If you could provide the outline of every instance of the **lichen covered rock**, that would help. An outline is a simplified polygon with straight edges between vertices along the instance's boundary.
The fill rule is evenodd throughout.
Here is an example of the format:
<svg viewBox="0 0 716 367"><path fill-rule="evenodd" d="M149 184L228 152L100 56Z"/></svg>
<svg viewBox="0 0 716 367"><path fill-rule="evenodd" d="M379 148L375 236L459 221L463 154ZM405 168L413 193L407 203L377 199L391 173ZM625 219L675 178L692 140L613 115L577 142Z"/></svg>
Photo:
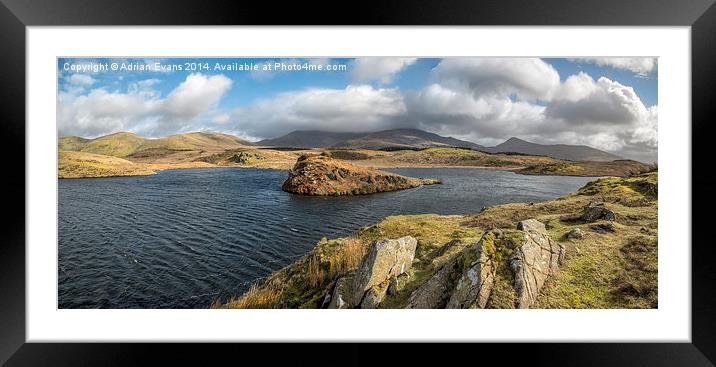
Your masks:
<svg viewBox="0 0 716 367"><path fill-rule="evenodd" d="M467 249L460 262L464 270L457 281L445 307L450 308L485 308L492 299L492 293L498 278L502 283L511 281L507 289L501 289L501 298L509 293L509 307L528 308L533 304L547 277L558 272L559 264L564 260L565 247L551 239L547 233L544 224L533 219L518 222L517 230L492 230L484 234L478 243ZM433 307L439 304L437 294L450 283L448 275L458 265L454 263L446 266L411 295L411 305ZM504 306L505 300L498 300L499 306Z"/></svg>
<svg viewBox="0 0 716 367"><path fill-rule="evenodd" d="M585 222L591 223L599 220L616 221L616 214L611 210L607 208L602 204L590 203L584 210L581 219Z"/></svg>
<svg viewBox="0 0 716 367"><path fill-rule="evenodd" d="M360 304L360 309L373 309L377 308L382 301L386 294L388 289L390 280L387 280L383 282L372 287L366 291Z"/></svg>
<svg viewBox="0 0 716 367"><path fill-rule="evenodd" d="M356 273L353 283L353 299L358 300L362 300L363 296L370 288L382 283L407 272L411 268L417 245L417 240L413 237L407 236L397 239L388 239L376 241L370 249Z"/></svg>
<svg viewBox="0 0 716 367"><path fill-rule="evenodd" d="M464 256L460 255L457 258L444 265L428 280L413 292L409 298L406 308L419 309L445 308L458 281L462 275L463 265L465 260Z"/></svg>
<svg viewBox="0 0 716 367"><path fill-rule="evenodd" d="M448 308L484 308L489 298L492 288L494 284L497 262L501 260L501 241L496 241L496 238L502 233L499 231L492 231L485 234L476 245L467 249L466 255L463 259L462 264L465 270L459 279L451 296L446 306Z"/></svg>
<svg viewBox="0 0 716 367"><path fill-rule="evenodd" d="M343 277L336 280L332 292L327 294L323 304L328 303L327 309L344 309L353 307L352 293L351 291L352 279L348 277Z"/></svg>
<svg viewBox="0 0 716 367"><path fill-rule="evenodd" d="M518 308L529 308L534 302L547 277L557 272L560 264L564 257L565 247L551 239L544 228L540 229L532 226L524 227L529 229L524 232L522 244L514 249L510 262L510 267L513 273Z"/></svg>

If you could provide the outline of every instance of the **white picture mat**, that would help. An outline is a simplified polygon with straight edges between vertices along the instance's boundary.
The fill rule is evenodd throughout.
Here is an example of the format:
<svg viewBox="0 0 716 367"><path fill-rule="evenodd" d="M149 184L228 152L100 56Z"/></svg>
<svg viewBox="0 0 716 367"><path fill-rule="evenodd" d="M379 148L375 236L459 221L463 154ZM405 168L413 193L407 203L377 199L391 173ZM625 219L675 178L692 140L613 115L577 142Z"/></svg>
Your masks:
<svg viewBox="0 0 716 367"><path fill-rule="evenodd" d="M691 341L691 206L690 27L255 27L27 27L27 37L26 252L27 339L31 342L52 341L395 341L431 340L447 341ZM429 57L468 56L531 56L554 57L598 56L659 56L658 84L659 94L659 308L652 310L208 310L57 310L57 128L56 124L57 56L110 57L169 57L173 56L218 57L304 57L410 56Z"/></svg>

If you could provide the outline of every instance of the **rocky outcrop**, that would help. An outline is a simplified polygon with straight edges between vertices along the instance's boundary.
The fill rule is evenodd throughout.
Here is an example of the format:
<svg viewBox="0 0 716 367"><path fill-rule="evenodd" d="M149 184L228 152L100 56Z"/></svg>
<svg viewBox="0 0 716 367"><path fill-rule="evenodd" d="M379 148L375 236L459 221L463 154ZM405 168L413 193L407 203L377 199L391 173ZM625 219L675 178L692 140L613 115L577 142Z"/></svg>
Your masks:
<svg viewBox="0 0 716 367"><path fill-rule="evenodd" d="M353 299L361 301L365 293L373 287L380 285L394 277L404 274L411 268L417 245L417 240L413 237L407 236L397 239L390 239L378 241L370 248L368 253L356 273L353 283ZM380 292L384 296L384 292Z"/></svg>
<svg viewBox="0 0 716 367"><path fill-rule="evenodd" d="M558 272L559 264L563 261L565 254L565 247L561 244L554 242L548 235L544 227L522 226L528 229L524 231L522 245L514 249L510 262L510 267L513 273L515 290L517 297L517 308L529 308L535 300L547 277Z"/></svg>
<svg viewBox="0 0 716 367"><path fill-rule="evenodd" d="M441 183L436 180L412 178L378 170L357 166L347 162L338 160L322 155L304 155L299 158L293 168L289 172L289 176L282 186L283 191L299 194L323 196L330 195L357 195L391 191L413 188L424 185Z"/></svg>
<svg viewBox="0 0 716 367"><path fill-rule="evenodd" d="M228 160L229 162L243 164L247 164L257 160L261 160L265 158L255 153L241 151L231 156Z"/></svg>
<svg viewBox="0 0 716 367"><path fill-rule="evenodd" d="M351 290L352 279L347 277L337 279L334 285L332 292L328 293L325 300L324 299L324 304L327 304L327 308L332 309L339 309L350 308L354 306L349 302L352 302L351 295L352 295Z"/></svg>
<svg viewBox="0 0 716 367"><path fill-rule="evenodd" d="M500 259L495 256L501 250L500 241L496 243L496 237L502 233L494 230L485 234L475 246L468 248L465 261L466 269L459 279L451 296L446 306L448 308L484 308L487 302L494 284L496 270Z"/></svg>
<svg viewBox="0 0 716 367"><path fill-rule="evenodd" d="M615 221L616 219L616 214L611 210L607 208L602 204L590 203L584 210L581 216L581 220L588 223L593 222L600 220Z"/></svg>
<svg viewBox="0 0 716 367"><path fill-rule="evenodd" d="M533 304L546 279L557 272L565 254L565 247L550 238L543 223L530 219L518 223L517 230L490 230L474 245L469 247L458 256L438 270L434 275L411 294L407 308L485 308L491 300L493 290L500 284L502 293L509 293L509 307L528 308Z"/></svg>
<svg viewBox="0 0 716 367"><path fill-rule="evenodd" d="M335 309L352 308L359 308L370 309L378 307L388 292L397 294L398 281L397 277L407 273L412 266L418 241L413 237L407 236L397 239L388 239L377 241L373 244L357 270L349 273L335 281L331 290L324 298L323 307Z"/></svg>
<svg viewBox="0 0 716 367"><path fill-rule="evenodd" d="M458 257L444 265L428 280L413 292L409 298L407 308L418 309L445 308L451 296L451 294L461 276L465 259L463 255Z"/></svg>
<svg viewBox="0 0 716 367"><path fill-rule="evenodd" d="M534 219L529 219L521 221L517 224L517 229L528 232L546 233L546 229L545 224L541 222Z"/></svg>
<svg viewBox="0 0 716 367"><path fill-rule="evenodd" d="M386 294L388 289L390 280L387 280L383 282L368 289L363 296L360 305L360 309L373 309L377 308L382 301Z"/></svg>

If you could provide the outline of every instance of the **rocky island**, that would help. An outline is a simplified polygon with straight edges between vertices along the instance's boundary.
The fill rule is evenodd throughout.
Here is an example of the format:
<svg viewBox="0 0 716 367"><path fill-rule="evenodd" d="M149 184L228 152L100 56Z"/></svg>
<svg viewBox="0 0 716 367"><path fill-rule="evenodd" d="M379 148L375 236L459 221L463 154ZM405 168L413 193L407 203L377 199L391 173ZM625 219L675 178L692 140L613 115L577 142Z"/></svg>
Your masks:
<svg viewBox="0 0 716 367"><path fill-rule="evenodd" d="M423 185L440 184L439 180L412 178L403 176L375 169L355 165L348 162L331 158L326 155L302 155L291 170L289 170L289 176L282 186L283 190L294 194L321 196L334 195L360 195L408 189Z"/></svg>

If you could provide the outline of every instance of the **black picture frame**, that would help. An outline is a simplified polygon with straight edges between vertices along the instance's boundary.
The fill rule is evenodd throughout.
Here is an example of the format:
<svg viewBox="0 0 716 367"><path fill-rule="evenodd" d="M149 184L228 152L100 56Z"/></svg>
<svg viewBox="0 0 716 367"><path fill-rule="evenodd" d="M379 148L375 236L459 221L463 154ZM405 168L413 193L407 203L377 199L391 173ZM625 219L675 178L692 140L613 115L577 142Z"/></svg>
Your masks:
<svg viewBox="0 0 716 367"><path fill-rule="evenodd" d="M315 348L306 345L166 344L128 344L26 343L25 305L25 202L26 196L25 161L17 158L25 149L25 47L27 26L141 25L335 25L538 25L571 26L590 25L645 26L690 26L692 61L692 174L691 179L692 208L692 238L683 237L683 243L661 243L660 246L691 246L692 260L691 343L635 343L477 344L450 346L462 357L486 358L486 362L501 358L510 363L547 364L553 366L673 366L713 366L716 361L716 271L712 265L715 253L709 223L715 197L709 191L716 183L709 171L712 155L713 117L716 113L716 7L713 0L634 0L630 1L604 0L573 1L567 0L521 1L517 0L461 1L365 1L358 3L341 3L322 0L281 4L272 2L203 0L185 1L132 0L116 1L84 0L0 0L0 100L3 106L2 136L8 153L16 157L4 161L8 174L4 187L3 240L0 249L0 363L9 366L49 365L55 366L112 365L130 366L156 364L149 356L159 357L162 365L177 361L207 365L225 359L236 361L255 355L267 362L355 365L392 359L407 363L451 356L446 345L435 347L356 344ZM688 121L659 121L681 124L688 129Z"/></svg>

